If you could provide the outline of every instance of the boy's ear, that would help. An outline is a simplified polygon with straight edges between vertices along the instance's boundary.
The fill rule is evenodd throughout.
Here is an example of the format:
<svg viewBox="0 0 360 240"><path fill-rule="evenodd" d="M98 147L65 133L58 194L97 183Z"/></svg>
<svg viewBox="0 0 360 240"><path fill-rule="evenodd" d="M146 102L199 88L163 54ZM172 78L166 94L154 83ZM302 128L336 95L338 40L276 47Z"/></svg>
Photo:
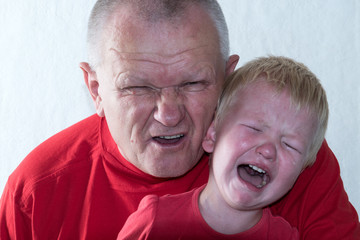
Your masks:
<svg viewBox="0 0 360 240"><path fill-rule="evenodd" d="M230 56L226 63L226 68L225 77L229 76L235 69L238 62L240 58L238 55L235 54Z"/></svg>
<svg viewBox="0 0 360 240"><path fill-rule="evenodd" d="M99 84L96 73L90 66L89 64L85 62L80 62L80 67L83 72L84 79L86 85L95 104L96 111L97 113L100 117L104 117L104 110L102 105L102 101L101 97L99 93Z"/></svg>
<svg viewBox="0 0 360 240"><path fill-rule="evenodd" d="M205 138L203 140L202 144L204 151L209 152L207 153L212 153L214 151L216 135L214 123L214 121L213 120L210 126L207 131Z"/></svg>

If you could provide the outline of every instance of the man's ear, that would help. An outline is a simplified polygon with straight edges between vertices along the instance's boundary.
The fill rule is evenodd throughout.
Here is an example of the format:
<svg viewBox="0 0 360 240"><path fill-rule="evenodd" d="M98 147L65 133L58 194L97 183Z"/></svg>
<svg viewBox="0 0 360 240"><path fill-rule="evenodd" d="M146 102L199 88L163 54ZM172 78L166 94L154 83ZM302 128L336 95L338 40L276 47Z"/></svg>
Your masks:
<svg viewBox="0 0 360 240"><path fill-rule="evenodd" d="M207 153L212 153L214 150L215 145L216 133L214 123L214 121L213 121L207 131L205 138L203 140L202 144L204 151L209 152Z"/></svg>
<svg viewBox="0 0 360 240"><path fill-rule="evenodd" d="M236 66L238 62L240 57L237 55L231 55L227 61L226 64L226 68L225 77L229 76L235 69Z"/></svg>
<svg viewBox="0 0 360 240"><path fill-rule="evenodd" d="M82 62L79 64L81 69L83 72L85 83L95 104L96 111L97 113L100 117L104 117L104 110L102 105L102 101L101 97L99 93L99 82L97 78L96 72L91 68L89 64L85 62Z"/></svg>

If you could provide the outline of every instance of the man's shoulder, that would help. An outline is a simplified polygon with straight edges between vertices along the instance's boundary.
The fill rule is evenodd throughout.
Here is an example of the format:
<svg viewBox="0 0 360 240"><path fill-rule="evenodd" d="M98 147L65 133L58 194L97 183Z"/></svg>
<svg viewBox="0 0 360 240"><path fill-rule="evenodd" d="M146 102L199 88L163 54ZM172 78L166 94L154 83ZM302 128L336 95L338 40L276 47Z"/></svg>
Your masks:
<svg viewBox="0 0 360 240"><path fill-rule="evenodd" d="M40 147L48 143L65 139L66 140L70 140L62 144L64 144L68 143L71 144L71 140L78 140L79 139L86 141L91 140L91 138L98 134L100 125L102 120L102 118L101 118L95 114L94 114L72 125L57 133L38 146Z"/></svg>
<svg viewBox="0 0 360 240"><path fill-rule="evenodd" d="M20 190L21 192L30 185L34 185L49 178L53 178L60 174L66 173L68 169L80 167L81 164L86 164L86 161L91 161L91 155L98 150L101 146L99 138L99 130L102 119L95 115L93 115L63 130L46 140L29 153L26 157L9 177L8 185L16 191Z"/></svg>
<svg viewBox="0 0 360 240"><path fill-rule="evenodd" d="M59 132L54 135L42 143L33 150L24 160L30 160L34 158L38 161L42 159L52 158L53 159L62 157L65 153L69 159L70 157L69 152L73 153L73 150L75 154L81 154L76 152L76 149L81 149L89 147L93 147L93 145L98 143L99 137L99 131L101 119L97 115L93 115Z"/></svg>

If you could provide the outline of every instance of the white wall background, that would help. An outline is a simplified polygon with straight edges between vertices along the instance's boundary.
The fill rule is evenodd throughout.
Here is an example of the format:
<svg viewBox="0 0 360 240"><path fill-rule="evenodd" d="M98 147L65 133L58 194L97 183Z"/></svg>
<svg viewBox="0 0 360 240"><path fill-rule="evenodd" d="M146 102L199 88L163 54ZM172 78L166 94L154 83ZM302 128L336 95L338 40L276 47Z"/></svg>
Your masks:
<svg viewBox="0 0 360 240"><path fill-rule="evenodd" d="M1 192L9 175L29 152L40 143L55 133L95 112L77 63L86 60L86 47L85 43L87 19L95 0L60 1L56 0L0 0L0 188ZM219 0L229 25L231 48L231 52L241 55L240 64L259 56L270 54L292 57L306 64L321 80L327 92L331 115L327 135L328 143L338 158L342 177L351 202L360 213L360 101L360 1L354 0L271 0Z"/></svg>

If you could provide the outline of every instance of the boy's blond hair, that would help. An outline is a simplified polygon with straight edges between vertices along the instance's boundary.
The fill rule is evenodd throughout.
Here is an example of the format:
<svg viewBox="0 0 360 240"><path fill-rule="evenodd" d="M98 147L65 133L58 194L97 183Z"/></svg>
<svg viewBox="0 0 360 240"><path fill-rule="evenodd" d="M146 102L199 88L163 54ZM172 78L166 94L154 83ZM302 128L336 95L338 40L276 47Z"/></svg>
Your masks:
<svg viewBox="0 0 360 240"><path fill-rule="evenodd" d="M305 107L309 108L317 117L318 122L317 129L306 160L304 167L311 165L315 162L317 153L323 142L327 126L329 111L325 92L316 76L303 64L286 57L278 57L270 56L268 57L261 57L249 62L237 70L225 80L223 90L219 100L215 118L215 125L219 124L222 120L232 103L234 94L240 90L244 89L251 84L258 81L265 81L274 86L278 93L282 92L285 89L289 91L291 102L298 109Z"/></svg>

